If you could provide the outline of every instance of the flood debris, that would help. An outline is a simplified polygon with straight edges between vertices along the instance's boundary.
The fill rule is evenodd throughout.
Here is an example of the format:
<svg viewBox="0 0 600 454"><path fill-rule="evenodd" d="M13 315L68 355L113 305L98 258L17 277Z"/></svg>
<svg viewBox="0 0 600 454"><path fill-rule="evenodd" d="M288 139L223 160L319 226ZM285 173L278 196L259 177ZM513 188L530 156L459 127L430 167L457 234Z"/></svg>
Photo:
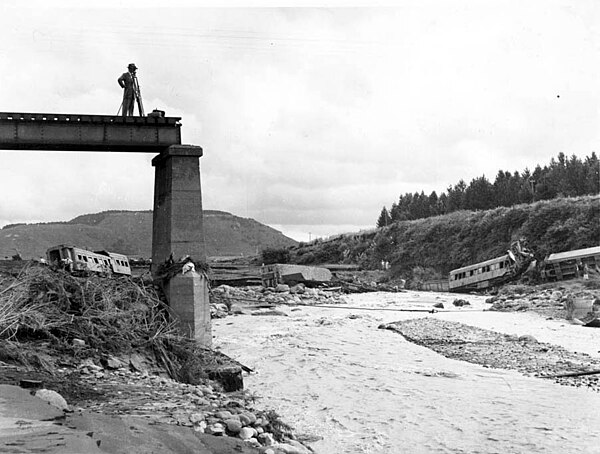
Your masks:
<svg viewBox="0 0 600 454"><path fill-rule="evenodd" d="M157 287L150 283L128 277L74 276L64 271L39 266L26 268L17 276L3 276L0 280L0 384L19 383L34 390L47 389L42 395L53 398L60 407L94 412L99 415L133 416L148 418L155 424L168 424L188 427L199 433L216 434L222 425L221 435L240 439L240 432L245 434L242 452L255 452L268 446L276 454L285 453L292 434L274 412L255 409L253 396L243 390L243 373L252 373L252 369L219 352L178 334L167 305L160 298ZM229 418L240 421L239 432L225 423L220 411L229 411ZM185 265L167 271L182 273Z"/></svg>
<svg viewBox="0 0 600 454"><path fill-rule="evenodd" d="M321 284L330 282L332 278L332 274L329 269L322 267L287 264L264 265L261 270L261 278L264 287L275 287L279 284L283 284L294 285L300 283L315 286Z"/></svg>

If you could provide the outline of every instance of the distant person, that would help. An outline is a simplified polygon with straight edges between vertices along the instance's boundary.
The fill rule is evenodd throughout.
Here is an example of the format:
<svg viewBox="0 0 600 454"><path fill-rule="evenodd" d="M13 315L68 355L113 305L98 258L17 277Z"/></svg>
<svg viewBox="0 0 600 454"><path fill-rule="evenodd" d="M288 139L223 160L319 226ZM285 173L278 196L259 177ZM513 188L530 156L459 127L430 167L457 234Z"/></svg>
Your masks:
<svg viewBox="0 0 600 454"><path fill-rule="evenodd" d="M118 82L120 86L124 89L123 95L122 110L122 116L133 116L134 107L135 99L134 78L137 69L138 69L134 63L128 64L128 72L124 73L118 78Z"/></svg>

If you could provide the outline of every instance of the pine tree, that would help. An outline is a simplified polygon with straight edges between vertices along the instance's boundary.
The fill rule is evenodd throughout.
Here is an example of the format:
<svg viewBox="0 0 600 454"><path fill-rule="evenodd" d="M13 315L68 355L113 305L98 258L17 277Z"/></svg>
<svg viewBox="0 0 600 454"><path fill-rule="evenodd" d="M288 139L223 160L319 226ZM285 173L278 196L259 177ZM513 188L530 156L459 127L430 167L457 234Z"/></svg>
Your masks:
<svg viewBox="0 0 600 454"><path fill-rule="evenodd" d="M381 212L377 222L377 227L380 228L389 225L392 221L390 214L388 212L387 208L384 206Z"/></svg>

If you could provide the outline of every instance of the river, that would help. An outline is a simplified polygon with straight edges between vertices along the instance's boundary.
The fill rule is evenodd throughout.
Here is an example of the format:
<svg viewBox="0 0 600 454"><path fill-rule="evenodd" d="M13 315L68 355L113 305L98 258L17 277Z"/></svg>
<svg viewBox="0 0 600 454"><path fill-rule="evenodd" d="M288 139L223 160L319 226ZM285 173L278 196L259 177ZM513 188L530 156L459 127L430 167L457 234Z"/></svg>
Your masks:
<svg viewBox="0 0 600 454"><path fill-rule="evenodd" d="M565 321L547 320L534 314L510 314L480 311L485 305L482 297L467 297L472 304L470 309L447 313L394 312L388 309L429 308L436 301L450 307L455 296L446 294L403 292L354 295L347 297L347 306L373 309L301 307L283 307L288 317L240 315L214 321L215 347L257 371L245 377L245 388L256 394L258 407L276 410L299 435L313 441L308 444L319 454L368 453L600 453L600 394L584 389L562 386L540 379L526 377L516 372L492 369L446 358L428 349L410 343L394 332L376 329L379 324L412 317L438 317L511 334L532 334L541 341L557 343L571 349L597 355L600 348L594 330L568 325Z"/></svg>

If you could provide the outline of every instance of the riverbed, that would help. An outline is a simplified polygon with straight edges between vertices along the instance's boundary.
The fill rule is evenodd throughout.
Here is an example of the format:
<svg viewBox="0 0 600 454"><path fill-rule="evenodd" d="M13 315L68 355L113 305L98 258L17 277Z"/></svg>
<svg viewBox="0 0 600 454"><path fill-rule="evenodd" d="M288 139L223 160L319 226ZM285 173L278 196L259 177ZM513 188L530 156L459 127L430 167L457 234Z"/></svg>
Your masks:
<svg viewBox="0 0 600 454"><path fill-rule="evenodd" d="M306 307L279 307L287 316L266 316L240 315L214 321L215 347L257 371L245 377L246 389L255 394L261 407L275 409L318 454L353 453L519 453L552 452L587 453L600 452L600 394L585 389L562 386L545 380L523 376L517 372L492 369L446 358L426 348L412 344L396 333L377 329L380 324L415 317L439 317L509 334L532 335L542 342L550 342L572 350L598 356L600 347L594 330L571 325L563 320L549 320L531 313L482 312L487 306L482 297L467 297L471 305L460 309L451 306L456 295L417 292L356 294L347 298L347 304L336 308ZM398 309L430 309L437 301L453 312L399 312Z"/></svg>

